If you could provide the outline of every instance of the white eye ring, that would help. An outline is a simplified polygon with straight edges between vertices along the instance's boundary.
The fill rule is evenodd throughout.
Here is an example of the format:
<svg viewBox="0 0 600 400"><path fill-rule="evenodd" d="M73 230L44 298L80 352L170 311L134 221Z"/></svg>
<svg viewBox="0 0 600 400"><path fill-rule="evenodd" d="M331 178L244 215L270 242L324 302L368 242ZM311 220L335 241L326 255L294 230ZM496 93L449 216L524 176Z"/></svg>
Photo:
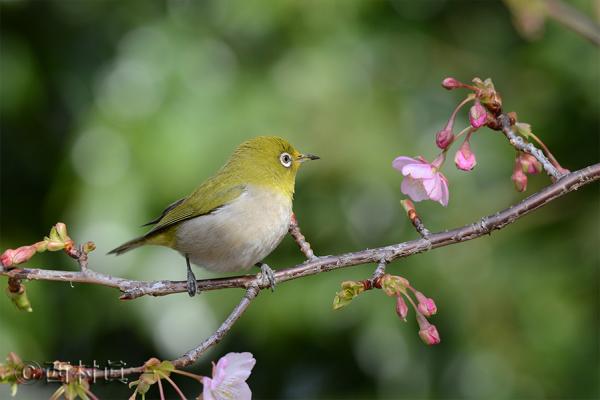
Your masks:
<svg viewBox="0 0 600 400"><path fill-rule="evenodd" d="M292 164L292 157L289 153L285 152L284 152L280 155L279 159L281 163L284 167L289 168Z"/></svg>

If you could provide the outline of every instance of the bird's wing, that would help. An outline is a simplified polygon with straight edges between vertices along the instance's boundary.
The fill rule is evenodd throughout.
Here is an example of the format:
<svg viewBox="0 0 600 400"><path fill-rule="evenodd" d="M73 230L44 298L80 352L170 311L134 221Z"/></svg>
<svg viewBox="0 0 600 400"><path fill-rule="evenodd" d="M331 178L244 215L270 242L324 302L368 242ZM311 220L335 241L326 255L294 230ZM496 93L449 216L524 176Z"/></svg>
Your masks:
<svg viewBox="0 0 600 400"><path fill-rule="evenodd" d="M160 222L167 213L179 205L184 201L187 199L185 197L174 202L165 208L159 216L151 221L143 225L142 226L142 227L156 224Z"/></svg>
<svg viewBox="0 0 600 400"><path fill-rule="evenodd" d="M185 220L209 214L224 206L239 197L245 189L245 185L238 185L230 187L226 189L215 191L213 186L209 181L208 184L203 185L199 188L191 195L172 204L165 210L157 223L146 235L150 235Z"/></svg>

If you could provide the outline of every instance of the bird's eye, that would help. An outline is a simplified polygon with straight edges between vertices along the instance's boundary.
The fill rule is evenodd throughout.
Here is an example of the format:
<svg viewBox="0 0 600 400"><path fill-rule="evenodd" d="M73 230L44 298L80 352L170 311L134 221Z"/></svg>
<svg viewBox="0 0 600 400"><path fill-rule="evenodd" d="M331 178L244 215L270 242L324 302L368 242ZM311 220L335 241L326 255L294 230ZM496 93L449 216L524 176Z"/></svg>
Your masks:
<svg viewBox="0 0 600 400"><path fill-rule="evenodd" d="M279 158L281 163L284 167L288 168L291 166L292 162L292 158L290 154L286 152L283 153L282 152Z"/></svg>

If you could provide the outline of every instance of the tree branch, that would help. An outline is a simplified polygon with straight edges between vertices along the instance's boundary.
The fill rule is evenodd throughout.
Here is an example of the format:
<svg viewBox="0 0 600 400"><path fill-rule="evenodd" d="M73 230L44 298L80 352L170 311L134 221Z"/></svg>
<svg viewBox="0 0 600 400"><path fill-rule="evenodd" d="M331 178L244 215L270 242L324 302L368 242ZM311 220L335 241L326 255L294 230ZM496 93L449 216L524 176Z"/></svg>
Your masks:
<svg viewBox="0 0 600 400"><path fill-rule="evenodd" d="M280 270L275 273L275 281L279 283L337 269L368 263L379 263L372 279L383 273L386 264L400 258L404 258L433 249L477 238L503 228L531 212L578 188L600 179L600 163L568 174L549 186L525 199L516 205L492 215L485 217L474 223L455 229L431 234L424 238L382 247L334 256L317 257L290 268ZM0 271L0 276L7 276L11 280L44 280L88 283L117 288L123 292L122 299L131 299L145 295L159 296L188 291L186 281L137 281L114 277L85 268L75 272L20 268L7 269L3 267ZM243 298L217 330L199 345L173 361L173 365L178 368L184 367L197 361L206 350L219 342L246 310L252 301L266 285L253 274L227 278L198 280L199 290L214 290L228 288L245 288L246 292ZM81 369L88 377L117 378L144 372L144 366L106 371L89 368ZM43 379L49 370L32 371L32 379Z"/></svg>
<svg viewBox="0 0 600 400"><path fill-rule="evenodd" d="M494 214L483 218L474 223L450 230L430 234L424 238L372 249L338 255L318 257L292 267L275 271L275 281L279 283L332 270L370 263L378 263L382 260L389 262L433 249L477 238L504 227L535 210L570 192L600 179L600 163L562 176L559 180L525 199L516 205ZM188 291L186 281L143 281L129 280L100 273L89 268L83 271L64 271L29 268L14 268L12 269L0 269L0 275L25 280L41 280L96 284L118 289L123 293L120 299L134 299L144 295L161 296ZM248 289L252 287L267 288L255 275L242 275L233 277L197 280L198 289L202 291L216 290L228 288L241 288Z"/></svg>

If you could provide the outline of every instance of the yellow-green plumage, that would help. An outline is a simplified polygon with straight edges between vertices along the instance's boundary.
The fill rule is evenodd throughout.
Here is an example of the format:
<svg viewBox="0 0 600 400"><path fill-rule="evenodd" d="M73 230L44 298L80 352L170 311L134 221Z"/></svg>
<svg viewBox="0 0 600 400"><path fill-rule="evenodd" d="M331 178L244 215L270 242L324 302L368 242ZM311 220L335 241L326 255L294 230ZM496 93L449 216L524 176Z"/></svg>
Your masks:
<svg viewBox="0 0 600 400"><path fill-rule="evenodd" d="M130 241L110 252L118 255L142 245L160 245L170 247L189 257L192 262L212 270L227 271L247 268L260 261L276 247L287 231L291 214L296 173L302 162L316 157L299 153L291 144L278 137L257 137L241 144L222 168L187 197L176 202L167 208L159 218L151 222L156 225L145 235Z"/></svg>

